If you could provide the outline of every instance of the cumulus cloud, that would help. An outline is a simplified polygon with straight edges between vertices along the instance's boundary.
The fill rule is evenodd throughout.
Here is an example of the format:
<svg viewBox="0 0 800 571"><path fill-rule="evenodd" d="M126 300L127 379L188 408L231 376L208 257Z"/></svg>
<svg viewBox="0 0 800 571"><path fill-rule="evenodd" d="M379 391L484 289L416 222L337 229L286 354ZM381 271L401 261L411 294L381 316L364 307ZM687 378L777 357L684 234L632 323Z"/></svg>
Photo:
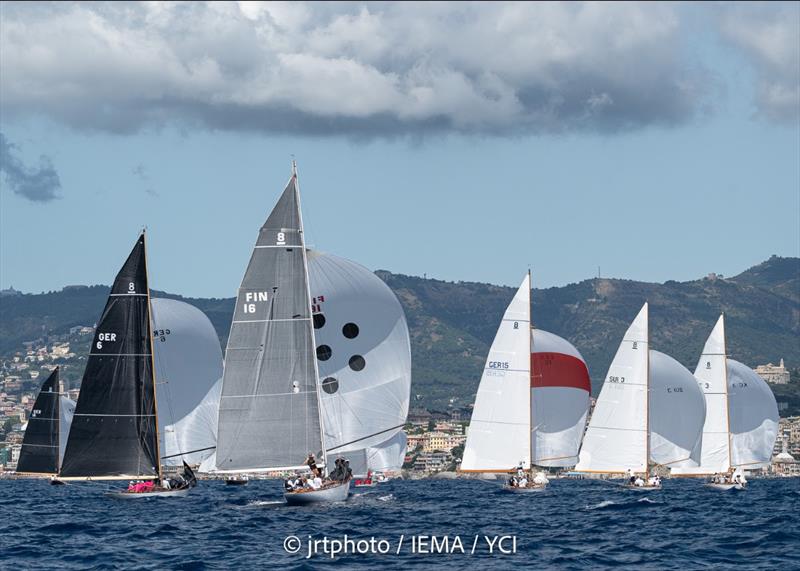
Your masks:
<svg viewBox="0 0 800 571"><path fill-rule="evenodd" d="M59 198L58 191L61 187L60 178L52 163L51 159L45 155L39 156L39 167L28 167L16 154L17 146L8 141L2 132L0 134L0 170L8 186L12 192L34 202L48 202Z"/></svg>
<svg viewBox="0 0 800 571"><path fill-rule="evenodd" d="M788 2L763 6L759 4L739 5L720 14L721 30L724 36L746 54L754 65L758 79L757 92L757 104L761 113L772 120L796 124L800 116L800 3Z"/></svg>
<svg viewBox="0 0 800 571"><path fill-rule="evenodd" d="M683 47L677 8L670 4L630 3L313 3L278 2L198 3L113 3L5 4L0 29L2 109L9 117L41 113L77 128L126 133L176 123L223 129L284 133L372 136L442 132L494 134L572 131L604 131L684 123L706 107L714 82L699 63L689 60Z"/></svg>

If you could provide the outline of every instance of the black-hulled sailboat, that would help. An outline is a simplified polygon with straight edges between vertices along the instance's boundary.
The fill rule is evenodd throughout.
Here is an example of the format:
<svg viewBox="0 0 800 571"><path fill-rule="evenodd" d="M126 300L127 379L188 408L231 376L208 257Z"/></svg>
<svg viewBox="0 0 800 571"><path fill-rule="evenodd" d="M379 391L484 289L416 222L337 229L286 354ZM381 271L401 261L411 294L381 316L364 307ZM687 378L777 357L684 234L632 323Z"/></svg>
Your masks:
<svg viewBox="0 0 800 571"><path fill-rule="evenodd" d="M312 315L307 256L305 245L296 168L293 163L292 177L261 229L238 293L225 358L218 424L216 470L225 473L270 472L304 470L308 468L304 461L310 452L321 458L322 476L328 475L328 464L323 435L324 423L320 408L320 386ZM316 488L296 489L288 485L285 498L289 504L298 504L346 500L349 494L349 475L340 468L329 477L316 479Z"/></svg>
<svg viewBox="0 0 800 571"><path fill-rule="evenodd" d="M143 231L114 281L107 303L97 326L84 373L60 473L63 480L140 480L154 485L130 485L128 490L112 493L117 497L184 496L195 483L194 474L185 466L184 476L171 482L164 479L161 468L151 324L151 306L147 272L145 235Z"/></svg>
<svg viewBox="0 0 800 571"><path fill-rule="evenodd" d="M50 476L52 485L63 484L58 478L66 442L66 435L76 404L60 392L59 370L57 366L42 385L28 420L17 466L17 474L36 476Z"/></svg>

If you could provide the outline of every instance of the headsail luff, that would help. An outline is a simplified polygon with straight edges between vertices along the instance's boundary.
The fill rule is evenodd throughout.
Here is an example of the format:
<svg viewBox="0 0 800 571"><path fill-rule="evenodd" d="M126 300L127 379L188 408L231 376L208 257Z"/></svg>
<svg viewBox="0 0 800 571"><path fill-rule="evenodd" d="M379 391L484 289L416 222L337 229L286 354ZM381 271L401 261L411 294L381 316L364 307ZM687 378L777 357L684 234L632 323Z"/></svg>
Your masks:
<svg viewBox="0 0 800 571"><path fill-rule="evenodd" d="M62 465L61 475L67 478L115 479L124 478L158 478L160 469L151 345L150 314L146 264L145 237L142 233L115 280L105 308L99 320L87 363Z"/></svg>
<svg viewBox="0 0 800 571"><path fill-rule="evenodd" d="M51 373L42 385L33 407L24 436L17 466L17 473L44 474L57 474L59 470L59 447L61 416L60 412L59 371L58 366Z"/></svg>
<svg viewBox="0 0 800 571"><path fill-rule="evenodd" d="M293 174L279 200L261 229L238 293L225 358L218 424L216 467L219 471L253 471L301 467L309 451L324 456L322 439L314 342L305 251L296 174Z"/></svg>
<svg viewBox="0 0 800 571"><path fill-rule="evenodd" d="M530 276L526 275L520 287L506 310L489 353L477 394L460 470L467 472L506 472L521 463L525 469L530 468L530 413L531 384L530 371L531 360L530 349Z"/></svg>

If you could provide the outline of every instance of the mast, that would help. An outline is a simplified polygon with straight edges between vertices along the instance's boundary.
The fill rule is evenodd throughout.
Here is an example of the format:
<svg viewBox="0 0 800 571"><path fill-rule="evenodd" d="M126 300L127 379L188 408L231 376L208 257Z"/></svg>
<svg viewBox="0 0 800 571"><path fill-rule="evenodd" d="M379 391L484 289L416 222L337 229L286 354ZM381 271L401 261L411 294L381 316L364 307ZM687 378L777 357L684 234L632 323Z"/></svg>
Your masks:
<svg viewBox="0 0 800 571"><path fill-rule="evenodd" d="M54 385L56 390L55 423L56 422L55 428L56 434L56 475L60 474L61 466L61 449L60 445L61 439L61 413L60 409L61 405L60 401L61 397L60 386L60 366L55 368L56 376Z"/></svg>
<svg viewBox="0 0 800 571"><path fill-rule="evenodd" d="M301 245L304 274L307 296L307 302L312 321L313 323L313 317L307 255L305 242L301 203L300 201L299 178L298 180L296 162L293 158L292 163L292 177L294 177L296 198L299 221L299 232ZM325 440L324 433L324 421L321 404L318 361L316 353L316 343L314 326L310 327L311 335L312 355L314 367L314 382L317 401L317 407L319 422L320 438L323 466L325 476L329 473Z"/></svg>
<svg viewBox="0 0 800 571"><path fill-rule="evenodd" d="M645 411L646 427L645 434L646 438L645 471L645 486L649 481L650 444L650 376L649 321L649 306L648 304L647 317L647 321L646 338L647 342L645 347L646 353L646 383L645 387L646 395L646 402Z"/></svg>
<svg viewBox="0 0 800 571"><path fill-rule="evenodd" d="M724 387L725 409L727 433L726 437L729 465L728 473L732 473L733 469L732 458L731 433L730 424L730 402L728 392L727 356L727 345L724 321L724 311L721 316L723 322L723 360Z"/></svg>
<svg viewBox="0 0 800 571"><path fill-rule="evenodd" d="M162 480L162 474L159 431L157 397L157 393L154 356L153 335L151 327L152 313L152 309L149 282L149 276L147 266L147 255L145 229L143 229L142 233L144 257L145 281L147 300L147 321L146 329L148 336L148 344L150 352L151 372L151 379L153 390L153 398L155 429L156 468L159 484Z"/></svg>
<svg viewBox="0 0 800 571"><path fill-rule="evenodd" d="M533 417L533 400L534 392L531 361L532 357L531 354L533 336L532 333L533 324L532 319L532 290L531 271L529 267L528 272L528 322L528 332L529 336L528 351L529 355L526 361L528 365L528 376L531 384L530 395L528 399L529 407L529 418L530 424L528 432L529 436L529 468L531 475L533 472L534 448L533 430L534 426Z"/></svg>

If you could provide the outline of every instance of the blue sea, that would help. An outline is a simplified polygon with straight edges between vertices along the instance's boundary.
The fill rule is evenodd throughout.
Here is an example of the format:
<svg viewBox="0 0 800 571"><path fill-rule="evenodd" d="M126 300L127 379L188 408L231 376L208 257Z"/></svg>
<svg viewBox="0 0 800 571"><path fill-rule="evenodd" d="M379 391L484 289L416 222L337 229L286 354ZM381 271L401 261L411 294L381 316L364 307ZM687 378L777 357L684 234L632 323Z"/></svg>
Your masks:
<svg viewBox="0 0 800 571"><path fill-rule="evenodd" d="M252 481L246 486L226 486L222 481L204 481L186 498L121 501L103 495L112 486L102 483L50 486L46 481L2 480L0 488L0 569L318 569L322 568L513 569L745 569L785 570L800 569L800 479L752 480L746 492L712 490L693 480L667 480L660 492L636 493L604 481L554 480L546 493L509 494L496 483L473 480L396 480L371 488L356 488L347 503L308 507L288 507L283 504L279 480Z"/></svg>

